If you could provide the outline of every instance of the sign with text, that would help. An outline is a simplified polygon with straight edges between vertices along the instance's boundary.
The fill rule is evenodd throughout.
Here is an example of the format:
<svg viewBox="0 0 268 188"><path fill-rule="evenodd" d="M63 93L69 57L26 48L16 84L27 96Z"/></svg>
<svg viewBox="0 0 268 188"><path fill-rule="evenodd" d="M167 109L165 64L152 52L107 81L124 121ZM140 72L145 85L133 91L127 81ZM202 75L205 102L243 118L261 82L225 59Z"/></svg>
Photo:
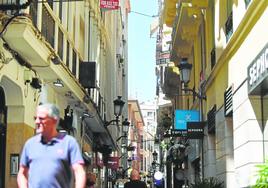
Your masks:
<svg viewBox="0 0 268 188"><path fill-rule="evenodd" d="M205 122L187 122L187 138L190 139L202 139L204 135L204 130Z"/></svg>
<svg viewBox="0 0 268 188"><path fill-rule="evenodd" d="M119 0L100 0L100 7L101 9L114 10L119 9Z"/></svg>
<svg viewBox="0 0 268 188"><path fill-rule="evenodd" d="M108 159L107 168L112 168L110 169L117 170L119 167L119 157L109 157Z"/></svg>
<svg viewBox="0 0 268 188"><path fill-rule="evenodd" d="M199 111L195 110L175 110L175 123L174 128L177 130L187 130L187 122L199 122L200 120Z"/></svg>
<svg viewBox="0 0 268 188"><path fill-rule="evenodd" d="M247 68L248 79L248 93L251 95L262 95L263 91L267 90L268 88L267 84L268 82L268 42L265 46L259 53Z"/></svg>
<svg viewBox="0 0 268 188"><path fill-rule="evenodd" d="M171 132L171 136L174 137L185 137L186 139L187 135L187 130L182 130L172 129Z"/></svg>

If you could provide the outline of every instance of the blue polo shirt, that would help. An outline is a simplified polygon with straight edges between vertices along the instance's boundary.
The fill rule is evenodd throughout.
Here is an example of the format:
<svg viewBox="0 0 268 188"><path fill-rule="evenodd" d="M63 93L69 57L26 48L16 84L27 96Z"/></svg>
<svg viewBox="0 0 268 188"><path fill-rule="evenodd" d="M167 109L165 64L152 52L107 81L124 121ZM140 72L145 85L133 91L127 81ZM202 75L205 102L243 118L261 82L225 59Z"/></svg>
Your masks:
<svg viewBox="0 0 268 188"><path fill-rule="evenodd" d="M57 137L53 138L50 142L44 143L40 134L33 137L28 140L25 144L21 155L20 164L29 168L29 176L28 180L29 188L71 188L72 170L71 165L78 163L84 164L84 162L80 150L79 146L76 140L72 137L63 133L59 133Z"/></svg>

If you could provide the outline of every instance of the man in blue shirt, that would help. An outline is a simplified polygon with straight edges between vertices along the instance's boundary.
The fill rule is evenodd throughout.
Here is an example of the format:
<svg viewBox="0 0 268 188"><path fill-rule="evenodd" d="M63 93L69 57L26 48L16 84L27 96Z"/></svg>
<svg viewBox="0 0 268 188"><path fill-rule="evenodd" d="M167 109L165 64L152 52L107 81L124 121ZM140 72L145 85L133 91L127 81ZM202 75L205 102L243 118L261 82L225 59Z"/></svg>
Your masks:
<svg viewBox="0 0 268 188"><path fill-rule="evenodd" d="M84 188L85 186L86 179L84 167L84 163L79 146L75 139L72 137L63 133L59 133L56 128L60 118L59 109L53 104L43 104L37 107L35 120L36 126L36 131L38 134L28 140L25 144L21 155L19 172L17 178L19 188L71 188L72 181L72 174L74 174L75 182L75 188Z"/></svg>

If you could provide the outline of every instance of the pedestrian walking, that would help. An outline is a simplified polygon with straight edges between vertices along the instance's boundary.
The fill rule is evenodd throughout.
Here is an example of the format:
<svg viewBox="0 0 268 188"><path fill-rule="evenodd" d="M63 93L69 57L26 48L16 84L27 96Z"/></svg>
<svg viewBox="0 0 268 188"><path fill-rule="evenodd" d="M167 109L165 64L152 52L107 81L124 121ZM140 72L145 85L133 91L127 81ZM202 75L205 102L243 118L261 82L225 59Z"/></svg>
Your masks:
<svg viewBox="0 0 268 188"><path fill-rule="evenodd" d="M38 134L26 141L21 154L20 167L17 178L19 188L71 188L72 184L72 174L74 174L74 178L75 188L85 188L86 178L84 167L84 163L79 146L75 138L64 133L58 132L56 129L60 119L60 115L59 110L56 105L47 103L48 104L43 104L37 107L35 119L36 131Z"/></svg>
<svg viewBox="0 0 268 188"><path fill-rule="evenodd" d="M147 186L145 182L140 180L142 179L141 178L139 173L138 170L134 169L131 172L130 177L130 181L125 183L124 186L124 188L147 188Z"/></svg>

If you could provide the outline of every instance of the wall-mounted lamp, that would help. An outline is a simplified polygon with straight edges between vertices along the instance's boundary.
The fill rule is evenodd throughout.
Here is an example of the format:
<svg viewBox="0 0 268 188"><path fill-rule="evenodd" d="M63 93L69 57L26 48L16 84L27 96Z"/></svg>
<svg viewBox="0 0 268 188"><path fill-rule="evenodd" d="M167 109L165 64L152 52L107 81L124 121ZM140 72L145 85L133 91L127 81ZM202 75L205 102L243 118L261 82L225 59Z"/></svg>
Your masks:
<svg viewBox="0 0 268 188"><path fill-rule="evenodd" d="M189 83L190 79L190 75L192 67L192 66L193 65L188 63L188 58L182 58L180 64L179 63L178 67L180 71L180 76L181 82L183 82L186 86Z"/></svg>
<svg viewBox="0 0 268 188"><path fill-rule="evenodd" d="M116 143L117 142L121 139L124 138L127 138L127 134L125 134L116 139ZM126 139L125 143L127 140L128 139Z"/></svg>
<svg viewBox="0 0 268 188"><path fill-rule="evenodd" d="M121 116L123 107L125 103L121 98L123 97L119 96L118 97L118 98L113 101L114 105L114 114L116 118L116 119L104 123L106 127L113 123L114 122L116 122L116 126L117 124L118 126L119 116Z"/></svg>
<svg viewBox="0 0 268 188"><path fill-rule="evenodd" d="M51 58L51 62L52 60L53 64L58 65L62 62L61 61L60 57L56 55L52 55Z"/></svg>
<svg viewBox="0 0 268 188"><path fill-rule="evenodd" d="M33 88L37 89L41 89L41 84L39 83L41 83L39 79L37 78L32 78L32 80L30 84Z"/></svg>
<svg viewBox="0 0 268 188"><path fill-rule="evenodd" d="M160 166L160 164L155 161L153 161L152 164L152 168L155 170L157 166Z"/></svg>
<svg viewBox="0 0 268 188"><path fill-rule="evenodd" d="M53 85L57 87L64 87L63 82L59 79L57 79L57 80L53 82Z"/></svg>
<svg viewBox="0 0 268 188"><path fill-rule="evenodd" d="M129 129L130 123L127 118L122 122L122 130L124 133L128 133Z"/></svg>
<svg viewBox="0 0 268 188"><path fill-rule="evenodd" d="M158 155L159 154L155 151L152 153L153 157L153 161L157 161Z"/></svg>
<svg viewBox="0 0 268 188"><path fill-rule="evenodd" d="M122 114L122 110L125 103L121 98L122 98L122 96L118 96L118 98L113 101L114 105L114 114L117 118Z"/></svg>
<svg viewBox="0 0 268 188"><path fill-rule="evenodd" d="M193 65L188 63L188 59L187 58L183 58L182 57L181 62L178 66L180 71L180 78L182 83L184 83L185 88L181 90L188 92L189 91L193 93L193 96L197 96L200 99L205 99L206 101L206 96L203 96L201 92L201 94L196 92L194 89L191 89L187 88L187 84L188 84L190 80L190 77L192 66Z"/></svg>

